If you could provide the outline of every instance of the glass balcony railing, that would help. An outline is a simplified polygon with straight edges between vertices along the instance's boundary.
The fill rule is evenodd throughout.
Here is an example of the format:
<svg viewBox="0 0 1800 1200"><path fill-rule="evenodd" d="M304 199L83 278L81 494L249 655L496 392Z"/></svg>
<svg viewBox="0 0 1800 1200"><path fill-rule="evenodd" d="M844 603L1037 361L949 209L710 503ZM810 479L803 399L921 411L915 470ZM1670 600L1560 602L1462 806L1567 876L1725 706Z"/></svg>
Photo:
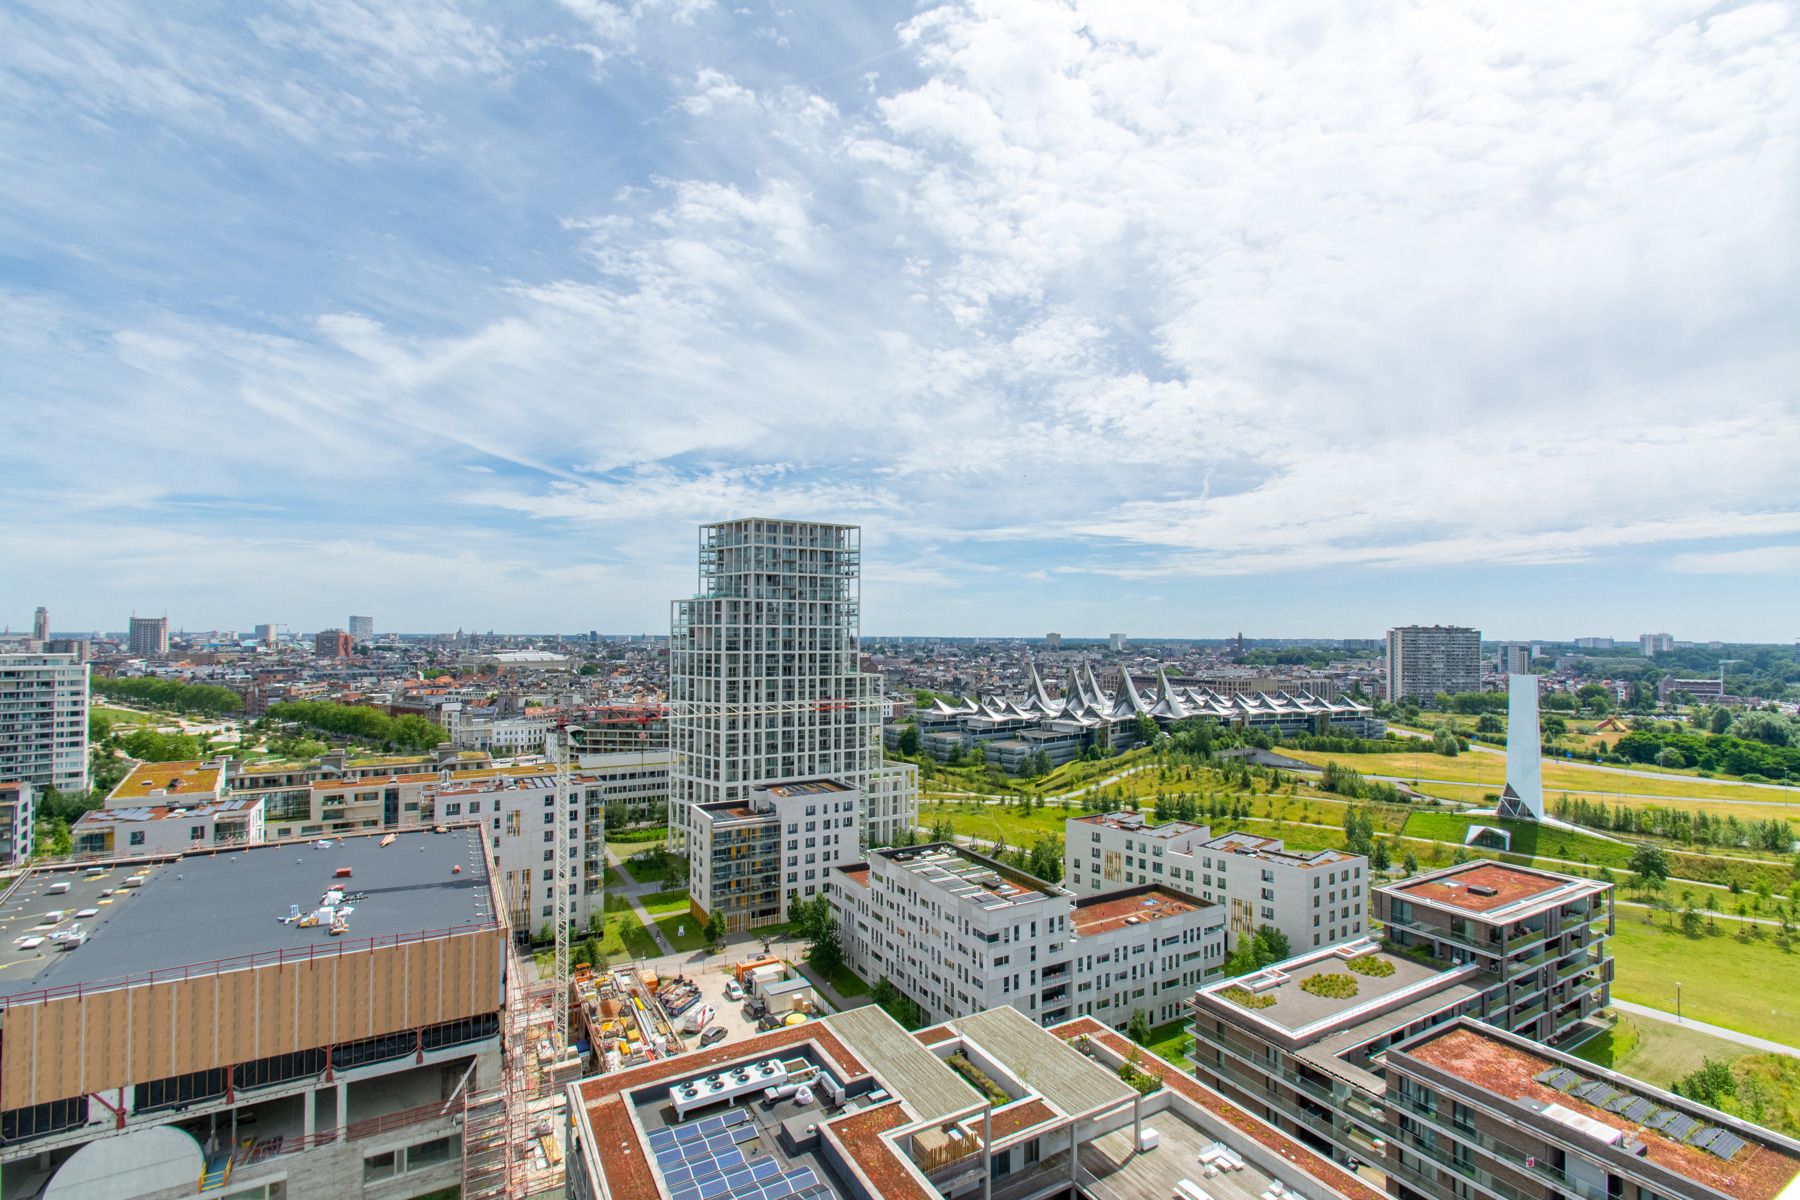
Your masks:
<svg viewBox="0 0 1800 1200"><path fill-rule="evenodd" d="M1466 1125L1454 1126L1456 1137L1478 1147L1508 1168L1541 1178L1559 1190L1589 1200L1615 1200L1606 1194L1548 1164L1541 1152L1529 1155L1487 1134L1481 1133ZM1410 1153L1437 1163L1510 1200L1544 1200L1540 1194L1525 1192L1495 1177L1489 1171L1455 1159L1439 1151L1425 1149L1415 1141L1415 1136L1402 1132L1398 1144ZM1389 1099L1399 1110L1421 1116L1441 1132L1447 1123L1441 1117L1403 1097L1395 1096ZM1396 1166L1396 1156L1389 1153L1388 1166Z"/></svg>

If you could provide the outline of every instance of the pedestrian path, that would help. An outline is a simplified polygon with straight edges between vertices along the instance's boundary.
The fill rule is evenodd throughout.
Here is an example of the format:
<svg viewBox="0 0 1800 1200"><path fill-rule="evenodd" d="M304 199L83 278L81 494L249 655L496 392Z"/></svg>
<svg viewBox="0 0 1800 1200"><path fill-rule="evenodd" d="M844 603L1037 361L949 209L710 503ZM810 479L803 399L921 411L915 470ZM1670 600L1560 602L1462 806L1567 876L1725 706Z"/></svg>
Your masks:
<svg viewBox="0 0 1800 1200"><path fill-rule="evenodd" d="M1800 1058L1800 1049L1775 1041L1754 1036L1689 1018L1679 1017L1665 1010L1614 998L1610 1002L1611 1006L1626 1013L1676 1024L1722 1039L1732 1041L1758 1051L1777 1053Z"/></svg>

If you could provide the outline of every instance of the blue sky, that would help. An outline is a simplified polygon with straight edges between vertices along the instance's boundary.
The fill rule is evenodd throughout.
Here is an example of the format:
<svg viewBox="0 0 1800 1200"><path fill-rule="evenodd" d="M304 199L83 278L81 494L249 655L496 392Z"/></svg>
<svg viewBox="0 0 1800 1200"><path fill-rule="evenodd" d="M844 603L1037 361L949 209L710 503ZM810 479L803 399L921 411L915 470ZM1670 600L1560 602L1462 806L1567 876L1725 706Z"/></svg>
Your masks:
<svg viewBox="0 0 1800 1200"><path fill-rule="evenodd" d="M858 522L865 529L865 630L880 633L1376 636L1394 622L1468 622L1499 636L1636 635L1767 640L1794 638L1800 555L1800 21L1786 4L1176 5L1132 2L767 5L681 0L449 6L322 0L262 5L144 5L28 0L0 17L0 624L25 625L41 602L59 629L120 628L129 612L168 612L177 627L328 626L367 611L382 629L667 630L668 600L693 588L695 524L750 512Z"/></svg>

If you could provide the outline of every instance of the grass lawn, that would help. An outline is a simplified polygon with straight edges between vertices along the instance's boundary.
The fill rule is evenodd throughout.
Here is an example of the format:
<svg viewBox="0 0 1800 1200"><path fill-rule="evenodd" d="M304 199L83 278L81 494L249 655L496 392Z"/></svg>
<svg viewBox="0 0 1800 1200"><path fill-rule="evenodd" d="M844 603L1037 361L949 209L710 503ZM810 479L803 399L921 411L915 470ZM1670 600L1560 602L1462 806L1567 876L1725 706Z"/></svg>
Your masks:
<svg viewBox="0 0 1800 1200"><path fill-rule="evenodd" d="M1157 1056L1185 1071L1191 1069L1184 1054L1193 1041L1190 1021L1176 1020L1152 1028L1151 1036L1146 1048Z"/></svg>
<svg viewBox="0 0 1800 1200"><path fill-rule="evenodd" d="M1800 991L1800 953L1779 949L1769 927L1761 937L1740 941L1731 921L1719 920L1716 932L1692 938L1668 926L1666 914L1647 926L1641 909L1623 909L1611 945L1616 960L1613 993L1618 998L1672 1011L1675 1005L1675 982L1681 982L1683 1016L1792 1045L1800 1045L1800 1008L1792 1000Z"/></svg>
<svg viewBox="0 0 1800 1200"><path fill-rule="evenodd" d="M1728 1102L1728 1111L1791 1135L1800 1130L1800 1061L1784 1055L1753 1053L1741 1045L1694 1031L1674 1023L1637 1016L1621 1016L1613 1029L1574 1050L1576 1056L1667 1090L1676 1080L1700 1068L1707 1059L1728 1064L1740 1083L1737 1099ZM1766 1095L1764 1112L1757 1114L1747 1102L1747 1077L1754 1076Z"/></svg>
<svg viewBox="0 0 1800 1200"><path fill-rule="evenodd" d="M1584 1059L1645 1081L1666 1090L1673 1081L1701 1067L1706 1058L1733 1063L1749 1052L1737 1043L1698 1032L1673 1022L1621 1015L1612 1030L1578 1047L1573 1053Z"/></svg>
<svg viewBox="0 0 1800 1200"><path fill-rule="evenodd" d="M160 724L173 719L141 712L104 706L94 706L89 709L91 714L98 714L117 724L127 723L134 724Z"/></svg>
<svg viewBox="0 0 1800 1200"><path fill-rule="evenodd" d="M662 952L635 913L628 910L605 913L603 931L600 937L600 950L610 964L629 958L641 959L658 957Z"/></svg>
<svg viewBox="0 0 1800 1200"><path fill-rule="evenodd" d="M649 913L664 937L676 950L684 952L703 949L708 945L701 921L691 912L689 894L686 889L675 889L642 896L640 901Z"/></svg>
<svg viewBox="0 0 1800 1200"><path fill-rule="evenodd" d="M1654 777L1628 775L1576 763L1545 761L1542 779L1547 796L1562 792L1599 792L1716 800L1723 798L1775 802L1789 799L1800 804L1800 788L1776 791L1699 778L1690 774L1661 772L1651 765L1635 764L1629 770L1652 772ZM1429 752L1378 754L1347 754L1282 748L1281 753L1319 765L1332 760L1368 775L1387 775L1406 779L1461 783L1497 792L1504 781L1504 758L1501 754L1472 750L1452 758Z"/></svg>
<svg viewBox="0 0 1800 1200"><path fill-rule="evenodd" d="M825 977L827 984L843 998L853 999L868 995L871 989L869 984L847 967L841 967L838 971Z"/></svg>

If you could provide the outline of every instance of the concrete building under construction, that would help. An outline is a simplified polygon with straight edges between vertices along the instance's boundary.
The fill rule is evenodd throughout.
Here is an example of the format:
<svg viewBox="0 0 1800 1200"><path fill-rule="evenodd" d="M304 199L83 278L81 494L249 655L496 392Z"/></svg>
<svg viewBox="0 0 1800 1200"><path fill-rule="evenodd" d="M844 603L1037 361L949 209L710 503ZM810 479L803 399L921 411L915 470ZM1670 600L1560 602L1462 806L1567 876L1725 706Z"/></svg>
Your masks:
<svg viewBox="0 0 1800 1200"><path fill-rule="evenodd" d="M479 830L465 828L230 848L26 872L0 898L0 936L13 948L0 983L0 1196L167 1198L215 1190L236 1200L416 1196L457 1184L464 1177L463 1130L467 1097L499 1081L506 950L504 918Z"/></svg>

